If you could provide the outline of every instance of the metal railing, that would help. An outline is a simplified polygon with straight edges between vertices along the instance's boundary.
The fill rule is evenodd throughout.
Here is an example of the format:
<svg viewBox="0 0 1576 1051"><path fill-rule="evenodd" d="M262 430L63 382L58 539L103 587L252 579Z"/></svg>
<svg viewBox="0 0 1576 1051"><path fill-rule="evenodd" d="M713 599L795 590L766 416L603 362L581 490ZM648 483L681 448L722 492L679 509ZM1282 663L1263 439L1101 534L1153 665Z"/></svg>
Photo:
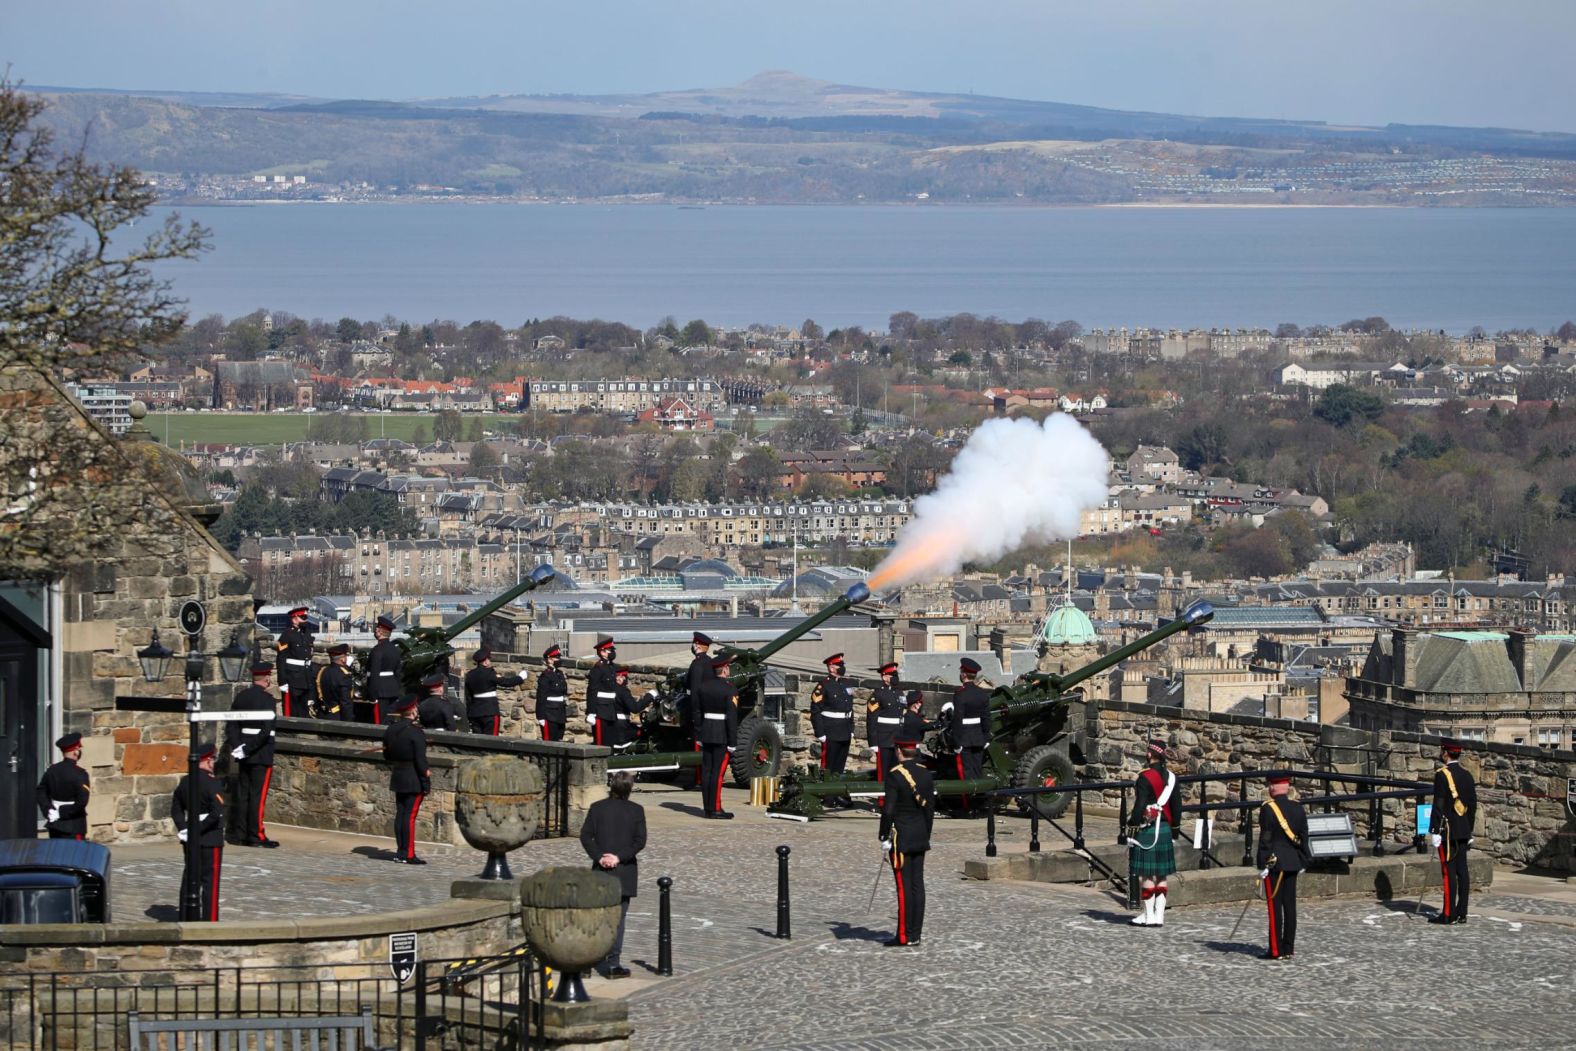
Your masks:
<svg viewBox="0 0 1576 1051"><path fill-rule="evenodd" d="M304 1018L353 1015L368 1007L375 1018L379 1046L424 1051L454 1051L482 1047L498 1051L520 1051L541 1046L545 988L540 964L522 947L498 956L459 960L419 961L403 984L387 968L380 977L374 964L347 964L37 973L0 978L0 1046L25 1051L120 1051L129 1047L128 1013L135 1011L145 1020Z"/></svg>

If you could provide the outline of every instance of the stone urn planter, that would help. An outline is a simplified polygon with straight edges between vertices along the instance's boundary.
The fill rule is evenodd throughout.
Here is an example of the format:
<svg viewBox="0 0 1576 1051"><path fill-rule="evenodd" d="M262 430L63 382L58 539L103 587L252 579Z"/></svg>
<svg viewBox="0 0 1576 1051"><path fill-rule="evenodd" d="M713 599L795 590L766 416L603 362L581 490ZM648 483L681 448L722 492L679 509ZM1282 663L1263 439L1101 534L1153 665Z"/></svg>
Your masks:
<svg viewBox="0 0 1576 1051"><path fill-rule="evenodd" d="M553 999L560 1002L580 1002L589 1000L580 976L606 957L615 940L621 909L621 886L614 876L586 868L559 866L544 869L521 881L522 926L533 953L562 975Z"/></svg>
<svg viewBox="0 0 1576 1051"><path fill-rule="evenodd" d="M458 766L455 811L457 823L465 840L474 848L487 852L488 862L481 878L492 880L512 879L505 855L531 840L540 826L543 812L544 780L541 771L534 763L514 756L495 755L483 758L467 760Z"/></svg>

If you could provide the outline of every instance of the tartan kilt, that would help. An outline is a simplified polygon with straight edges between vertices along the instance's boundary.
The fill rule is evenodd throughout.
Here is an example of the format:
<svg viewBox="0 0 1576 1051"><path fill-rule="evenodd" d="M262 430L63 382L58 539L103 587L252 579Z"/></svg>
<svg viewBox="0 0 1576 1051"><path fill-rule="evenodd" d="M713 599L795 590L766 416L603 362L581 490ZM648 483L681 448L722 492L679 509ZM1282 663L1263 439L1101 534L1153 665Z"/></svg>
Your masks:
<svg viewBox="0 0 1576 1051"><path fill-rule="evenodd" d="M1164 877L1177 871L1175 861L1170 823L1163 819L1155 826L1139 826L1136 832L1130 832L1131 853L1132 874L1139 878ZM1146 846L1152 835L1155 836L1155 845L1151 848ZM1158 827L1158 836L1153 830Z"/></svg>

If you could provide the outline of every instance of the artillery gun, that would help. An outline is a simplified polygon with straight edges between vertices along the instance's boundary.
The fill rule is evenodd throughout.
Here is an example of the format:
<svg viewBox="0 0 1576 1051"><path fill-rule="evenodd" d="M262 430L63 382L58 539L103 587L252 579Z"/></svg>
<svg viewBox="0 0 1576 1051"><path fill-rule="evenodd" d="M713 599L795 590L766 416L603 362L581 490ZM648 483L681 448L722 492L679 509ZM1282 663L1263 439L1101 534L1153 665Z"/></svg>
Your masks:
<svg viewBox="0 0 1576 1051"><path fill-rule="evenodd" d="M404 636L393 640L400 650L402 658L401 674L402 686L408 692L421 693L420 681L435 666L448 674L450 658L457 653L452 644L456 638L492 614L524 594L542 586L554 578L555 570L549 565L535 567L525 579L452 625L444 627L412 627L407 629Z"/></svg>
<svg viewBox="0 0 1576 1051"><path fill-rule="evenodd" d="M1050 787L1073 780L1075 764L1085 761L1069 728L1074 687L1180 632L1201 626L1212 618L1215 610L1205 601L1192 603L1174 620L1088 664L1060 675L1040 672L1025 673L1013 683L995 688L990 696L990 735L981 778L958 779L948 724L931 734L925 744L925 761L935 774L938 799L972 796L1000 788ZM779 800L769 807L770 814L807 819L820 815L828 798L880 796L883 785L868 774L828 774L814 767L783 776ZM1055 818L1065 810L1072 797L1061 792L1027 797L1041 817Z"/></svg>
<svg viewBox="0 0 1576 1051"><path fill-rule="evenodd" d="M753 777L775 775L782 759L783 743L780 727L764 715L763 697L768 663L773 656L826 621L870 597L868 588L862 583L851 586L845 594L759 648L723 646L717 655L732 657L729 679L737 690L739 719L736 746L729 762L735 783L746 788ZM695 745L693 700L689 695L686 669L671 672L657 689L658 700L647 709L634 743L611 756L608 763L609 770L668 771L700 767L700 754Z"/></svg>

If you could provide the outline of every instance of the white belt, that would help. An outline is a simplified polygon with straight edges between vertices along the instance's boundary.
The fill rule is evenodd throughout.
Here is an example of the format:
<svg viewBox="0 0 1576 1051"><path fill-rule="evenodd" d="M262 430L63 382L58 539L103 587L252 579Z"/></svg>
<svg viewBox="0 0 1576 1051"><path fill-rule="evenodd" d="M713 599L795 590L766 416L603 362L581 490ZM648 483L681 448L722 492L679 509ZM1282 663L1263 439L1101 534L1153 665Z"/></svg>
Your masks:
<svg viewBox="0 0 1576 1051"><path fill-rule="evenodd" d="M717 720L721 721L726 720L726 713L705 713L704 717L709 720Z"/></svg>
<svg viewBox="0 0 1576 1051"><path fill-rule="evenodd" d="M895 717L877 717L877 723L882 724L899 724L902 722L901 718Z"/></svg>
<svg viewBox="0 0 1576 1051"><path fill-rule="evenodd" d="M620 712L616 716L617 720L622 721L628 721L628 714Z"/></svg>
<svg viewBox="0 0 1576 1051"><path fill-rule="evenodd" d="M827 712L823 711L821 714L822 718L845 719L851 718L851 713L833 712Z"/></svg>
<svg viewBox="0 0 1576 1051"><path fill-rule="evenodd" d="M618 696L616 692L598 692L597 696L601 699L614 699Z"/></svg>
<svg viewBox="0 0 1576 1051"><path fill-rule="evenodd" d="M262 728L246 728L244 727L239 731L243 734L254 735L262 732Z"/></svg>
<svg viewBox="0 0 1576 1051"><path fill-rule="evenodd" d="M310 660L306 659L302 659L286 658L286 663L295 666L306 666L310 664Z"/></svg>
<svg viewBox="0 0 1576 1051"><path fill-rule="evenodd" d="M961 720L961 725L978 725L982 720L978 716L973 718L965 718Z"/></svg>
<svg viewBox="0 0 1576 1051"><path fill-rule="evenodd" d="M545 701L549 703L561 703L565 702L567 698L564 696L549 696L544 698Z"/></svg>
<svg viewBox="0 0 1576 1051"><path fill-rule="evenodd" d="M379 676L394 676L396 672L392 671L385 670L377 672Z"/></svg>
<svg viewBox="0 0 1576 1051"><path fill-rule="evenodd" d="M60 800L51 800L52 806L57 809L78 805L75 800L64 801Z"/></svg>
<svg viewBox="0 0 1576 1051"><path fill-rule="evenodd" d="M474 699L489 698L494 698L498 695L496 691L492 691L490 692L476 693L472 695Z"/></svg>
<svg viewBox="0 0 1576 1051"><path fill-rule="evenodd" d="M210 815L206 812L198 815L198 820L200 821L205 820Z"/></svg>

